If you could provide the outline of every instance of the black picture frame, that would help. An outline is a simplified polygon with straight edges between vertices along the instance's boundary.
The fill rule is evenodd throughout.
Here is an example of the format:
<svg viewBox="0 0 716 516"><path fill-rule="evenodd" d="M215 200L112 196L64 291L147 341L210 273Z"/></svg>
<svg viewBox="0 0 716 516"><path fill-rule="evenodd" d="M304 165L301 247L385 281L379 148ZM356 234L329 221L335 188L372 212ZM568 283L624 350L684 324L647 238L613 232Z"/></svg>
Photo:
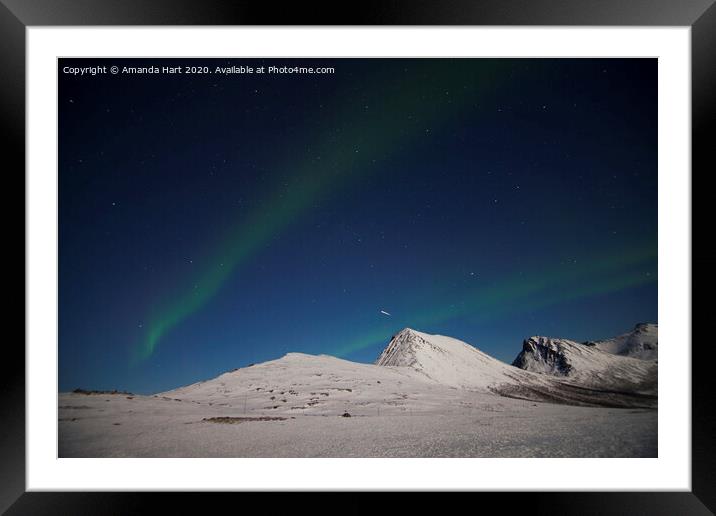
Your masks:
<svg viewBox="0 0 716 516"><path fill-rule="evenodd" d="M211 0L0 0L0 108L4 141L4 179L19 182L16 190L6 183L6 198L24 198L25 143L25 29L32 26L141 25L522 25L686 26L691 27L692 121L692 232L711 223L705 202L701 212L693 211L697 195L709 195L707 188L693 188L694 177L701 186L713 167L710 136L716 127L716 5L713 0L455 0L447 1L413 0L365 0L359 4L321 1L283 4L271 1ZM25 352L18 340L6 341L3 351L3 371L0 378L0 511L9 514L135 514L152 510L147 501L158 501L166 513L173 505L206 513L239 495L244 506L266 503L265 494L207 494L25 492ZM716 510L715 419L710 336L692 332L692 490L688 492L619 492L481 493L477 496L517 510L522 507L538 514L713 514ZM712 292L714 256L704 250L700 256L692 255L692 274L701 273L692 294ZM17 212L5 202L7 229L19 226ZM373 510L375 502L368 497L354 498L349 506ZM692 318L706 319L709 306L692 302ZM285 497L271 495L272 512L280 509ZM13 298L11 306L24 313L24 304ZM411 496L412 503L424 505L423 496ZM13 260L19 267L20 253L13 253ZM343 512L347 506L341 503L332 507ZM692 245L692 253L708 244ZM21 317L8 317L18 326Z"/></svg>

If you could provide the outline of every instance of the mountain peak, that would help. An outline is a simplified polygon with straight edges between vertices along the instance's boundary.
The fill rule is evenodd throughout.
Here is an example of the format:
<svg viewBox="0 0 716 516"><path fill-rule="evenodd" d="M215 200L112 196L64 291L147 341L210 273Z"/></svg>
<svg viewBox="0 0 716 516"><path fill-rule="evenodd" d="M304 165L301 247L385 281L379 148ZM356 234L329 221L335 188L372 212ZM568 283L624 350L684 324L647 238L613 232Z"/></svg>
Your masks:
<svg viewBox="0 0 716 516"><path fill-rule="evenodd" d="M404 328L393 337L376 361L379 366L403 367L410 368L436 382L455 387L467 387L477 389L485 389L492 384L512 381L508 374L513 374L513 368L485 354L467 343L457 339L440 335L428 334L409 328Z"/></svg>
<svg viewBox="0 0 716 516"><path fill-rule="evenodd" d="M543 336L531 336L523 341L522 351L517 356L513 362L512 365L521 369L539 373L544 373L556 376L568 376L572 368L564 351L573 347L577 343Z"/></svg>
<svg viewBox="0 0 716 516"><path fill-rule="evenodd" d="M416 361L415 351L421 344L426 342L420 333L408 327L406 327L394 335L386 347L376 361L376 365L389 366L414 366Z"/></svg>
<svg viewBox="0 0 716 516"><path fill-rule="evenodd" d="M642 322L636 324L633 331L638 332L657 331L658 329L658 325L654 323Z"/></svg>
<svg viewBox="0 0 716 516"><path fill-rule="evenodd" d="M628 333L609 339L596 342L595 344L597 348L605 352L647 360L654 360L658 359L658 324L641 322L635 325L634 329Z"/></svg>

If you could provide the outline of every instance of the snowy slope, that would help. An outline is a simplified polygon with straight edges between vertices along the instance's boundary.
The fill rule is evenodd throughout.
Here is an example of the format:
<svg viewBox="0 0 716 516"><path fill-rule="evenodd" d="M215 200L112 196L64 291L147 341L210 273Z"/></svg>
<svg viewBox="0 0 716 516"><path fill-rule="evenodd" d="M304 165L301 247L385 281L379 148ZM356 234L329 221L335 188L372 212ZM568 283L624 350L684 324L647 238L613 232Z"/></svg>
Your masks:
<svg viewBox="0 0 716 516"><path fill-rule="evenodd" d="M501 383L512 383L529 382L532 378L497 360L468 344L454 338L438 335L431 335L406 328L393 337L376 362L377 366L398 367L409 367L435 382L453 387L486 390L489 386Z"/></svg>
<svg viewBox="0 0 716 516"><path fill-rule="evenodd" d="M656 325L638 325L633 332L610 339L598 342L579 343L570 340L536 336L530 337L523 342L523 348L512 364L524 370L560 378L572 383L592 388L641 393L655 395L657 390L657 361L643 358L655 355L658 337Z"/></svg>
<svg viewBox="0 0 716 516"><path fill-rule="evenodd" d="M365 410L369 412L398 412L426 410L456 396L455 392L447 386L429 382L419 373L409 368L403 369L380 368L374 365L357 363L325 355L312 355L300 353L289 353L282 358L225 373L211 380L200 382L163 393L157 396L203 404L238 408L241 414L257 411L272 415L329 414L340 414L346 411Z"/></svg>
<svg viewBox="0 0 716 516"><path fill-rule="evenodd" d="M609 353L647 360L654 360L658 359L658 325L649 323L638 323L632 331L622 335L613 338L586 344L592 344L599 350Z"/></svg>

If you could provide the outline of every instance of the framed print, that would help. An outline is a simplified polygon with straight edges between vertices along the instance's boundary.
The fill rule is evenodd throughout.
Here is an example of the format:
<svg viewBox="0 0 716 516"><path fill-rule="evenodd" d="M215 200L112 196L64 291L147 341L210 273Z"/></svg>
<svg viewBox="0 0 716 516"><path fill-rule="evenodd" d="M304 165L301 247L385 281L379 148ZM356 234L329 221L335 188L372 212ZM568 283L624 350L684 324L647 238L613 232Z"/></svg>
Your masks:
<svg viewBox="0 0 716 516"><path fill-rule="evenodd" d="M708 350L694 334L691 281L692 261L692 225L705 220L692 215L692 170L705 170L713 119L715 9L709 1L624 8L616 4L488 2L366 4L353 15L220 2L126 5L3 1L3 111L9 149L25 179L25 344L6 379L3 440L3 507L9 514L140 510L137 491L416 491L527 492L516 499L543 513L589 506L595 513L624 512L709 514L714 506Z"/></svg>

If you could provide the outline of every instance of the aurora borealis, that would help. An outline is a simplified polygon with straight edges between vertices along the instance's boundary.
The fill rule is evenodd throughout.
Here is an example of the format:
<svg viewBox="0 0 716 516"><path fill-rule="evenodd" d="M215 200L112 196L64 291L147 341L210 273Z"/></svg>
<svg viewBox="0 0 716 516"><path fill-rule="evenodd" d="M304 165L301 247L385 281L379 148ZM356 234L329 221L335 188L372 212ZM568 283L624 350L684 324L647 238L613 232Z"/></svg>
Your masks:
<svg viewBox="0 0 716 516"><path fill-rule="evenodd" d="M259 65L272 62L335 67L332 75L246 75L60 76L60 226L60 390L87 387L152 392L200 380L251 363L277 358L289 351L332 354L359 361L372 361L393 333L406 326L462 338L502 360L512 360L525 336L543 334L579 339L607 337L627 330L638 321L657 321L657 272L656 61L647 59L512 60L380 59L250 60L190 60L208 66ZM122 60L133 66L173 64L172 60ZM110 60L61 60L61 65L108 64Z"/></svg>

